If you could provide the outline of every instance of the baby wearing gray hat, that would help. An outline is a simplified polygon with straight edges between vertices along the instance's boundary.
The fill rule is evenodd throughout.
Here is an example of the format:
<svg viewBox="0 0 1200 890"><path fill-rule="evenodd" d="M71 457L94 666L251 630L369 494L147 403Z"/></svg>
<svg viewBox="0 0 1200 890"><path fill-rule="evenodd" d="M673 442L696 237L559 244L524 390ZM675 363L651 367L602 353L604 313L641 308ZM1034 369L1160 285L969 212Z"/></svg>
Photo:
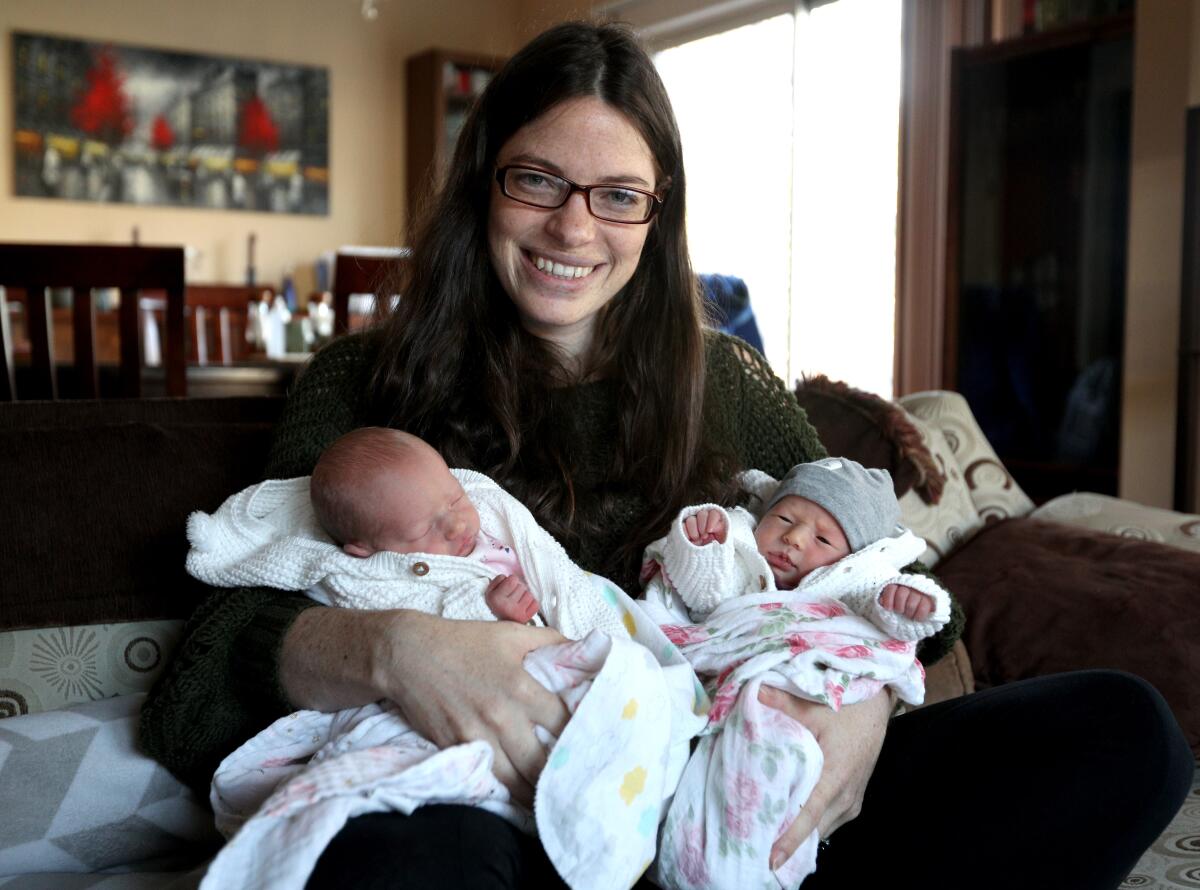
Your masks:
<svg viewBox="0 0 1200 890"><path fill-rule="evenodd" d="M937 632L949 619L949 596L933 579L903 571L925 548L925 541L899 526L900 513L889 474L842 457L796 465L778 482L752 470L738 481L765 506L758 521L749 510L707 504L683 509L666 536L648 547L643 568L646 610L684 654L714 699L708 723L679 783L663 827L655 878L664 888L691 888L695 882L676 878L702 856L708 888L774 885L793 890L817 867L818 834L815 828L785 863L771 862L772 846L810 796L823 768L822 750L804 725L766 717L757 694L763 683L835 709L876 695L886 686L905 704L919 704L924 698L924 672L916 660L916 641ZM730 794L739 795L750 776L756 800L787 802L776 812L760 805L750 818L730 817ZM799 751L799 756L770 759L766 749ZM730 842L737 842L738 857L722 855Z"/></svg>
<svg viewBox="0 0 1200 890"><path fill-rule="evenodd" d="M871 581L864 580L862 568L867 558L856 560L853 574L843 566L844 582L831 594L897 639L916 640L937 632L949 618L949 596L929 577L899 571L924 550L924 541L899 526L900 512L889 473L884 469L867 468L849 458L830 458L794 466L778 483L755 470L743 475L743 487L757 490L764 505L760 521L746 508L726 509L711 503L683 509L666 536L647 547L642 573L647 601L661 605L674 620L702 621L723 601L738 595L808 587L822 578L822 592L832 591L827 572L816 572L864 550L882 553L889 549L887 578L880 578L879 560L872 560ZM904 563L894 564L901 553L906 556Z"/></svg>

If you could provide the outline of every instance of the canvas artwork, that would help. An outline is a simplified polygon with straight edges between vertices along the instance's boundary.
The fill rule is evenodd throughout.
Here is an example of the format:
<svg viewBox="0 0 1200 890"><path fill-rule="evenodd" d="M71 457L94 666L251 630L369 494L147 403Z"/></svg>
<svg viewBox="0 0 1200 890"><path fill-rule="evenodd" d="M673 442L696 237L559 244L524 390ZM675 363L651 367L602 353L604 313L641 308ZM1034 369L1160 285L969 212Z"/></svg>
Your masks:
<svg viewBox="0 0 1200 890"><path fill-rule="evenodd" d="M13 33L16 195L114 203L181 206L305 214L329 213L328 128L329 74L326 68L244 60L89 42L39 34Z"/></svg>

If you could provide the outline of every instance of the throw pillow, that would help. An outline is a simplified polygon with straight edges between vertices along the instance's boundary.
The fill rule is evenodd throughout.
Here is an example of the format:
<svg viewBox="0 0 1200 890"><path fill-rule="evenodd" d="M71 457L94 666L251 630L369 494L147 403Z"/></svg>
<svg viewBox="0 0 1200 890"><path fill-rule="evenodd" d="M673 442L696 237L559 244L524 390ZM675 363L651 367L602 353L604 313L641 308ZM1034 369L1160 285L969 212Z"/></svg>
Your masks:
<svg viewBox="0 0 1200 890"><path fill-rule="evenodd" d="M166 620L111 624L96 624L8 631L0 630L0 718L56 710L73 704L141 692L148 692L163 669L182 633L183 620Z"/></svg>
<svg viewBox="0 0 1200 890"><path fill-rule="evenodd" d="M104 869L145 870L192 866L221 844L207 807L164 768L136 749L136 731L143 693L90 702L55 711L0 720L0 796L5 814L0 819L0 876L38 872L93 872Z"/></svg>
<svg viewBox="0 0 1200 890"><path fill-rule="evenodd" d="M947 391L913 393L898 400L905 410L940 430L949 446L977 511L986 524L1012 517L1027 515L1033 508L1033 502L1016 483L1001 462L976 421L966 400L961 394Z"/></svg>
<svg viewBox="0 0 1200 890"><path fill-rule="evenodd" d="M1153 684L1169 703L1195 753L1200 754L1200 648L1200 554L1156 543L1117 536L1029 518L1003 520L986 529L939 567L938 577L959 598L968 618L963 636L979 686L991 686L1050 673L1089 668L1116 668L1141 676Z"/></svg>
<svg viewBox="0 0 1200 890"><path fill-rule="evenodd" d="M945 481L944 476L904 410L872 393L859 390L821 375L803 377L795 386L795 394L830 455L848 457L868 467L888 469L898 498L914 488L925 503L937 503Z"/></svg>
<svg viewBox="0 0 1200 890"><path fill-rule="evenodd" d="M927 549L919 559L931 569L954 549L969 540L984 524L972 500L970 492L956 461L949 442L939 429L910 414L907 420L917 431L944 478L940 499L936 504L930 504L914 490L900 498L901 522L926 541Z"/></svg>
<svg viewBox="0 0 1200 890"><path fill-rule="evenodd" d="M1122 536L1163 543L1200 552L1200 515L1183 513L1149 506L1100 494L1075 492L1055 498L1040 506L1030 514L1031 518L1043 519Z"/></svg>

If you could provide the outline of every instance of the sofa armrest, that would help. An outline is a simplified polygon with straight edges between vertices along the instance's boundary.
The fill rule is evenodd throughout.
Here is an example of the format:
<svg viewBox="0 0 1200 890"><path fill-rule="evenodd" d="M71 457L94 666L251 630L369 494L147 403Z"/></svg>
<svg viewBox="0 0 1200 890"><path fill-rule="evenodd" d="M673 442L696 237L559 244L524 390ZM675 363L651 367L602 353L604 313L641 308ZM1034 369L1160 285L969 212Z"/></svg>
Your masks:
<svg viewBox="0 0 1200 890"><path fill-rule="evenodd" d="M956 641L951 651L933 665L928 668L925 681L926 689L924 705L929 705L970 693L975 691L974 675L966 647L961 639Z"/></svg>

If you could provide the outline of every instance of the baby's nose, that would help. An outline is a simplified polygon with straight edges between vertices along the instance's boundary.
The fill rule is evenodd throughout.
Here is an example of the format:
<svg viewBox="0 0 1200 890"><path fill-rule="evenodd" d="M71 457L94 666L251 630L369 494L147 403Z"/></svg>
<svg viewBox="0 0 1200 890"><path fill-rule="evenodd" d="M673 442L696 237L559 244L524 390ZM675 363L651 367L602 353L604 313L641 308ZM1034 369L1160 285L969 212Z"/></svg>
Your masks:
<svg viewBox="0 0 1200 890"><path fill-rule="evenodd" d="M445 537L450 538L460 537L465 528L466 524L464 519L458 515L453 515L447 522L445 528Z"/></svg>
<svg viewBox="0 0 1200 890"><path fill-rule="evenodd" d="M798 526L792 528L785 534L784 538L787 543L794 548L801 551L805 550L810 542L811 536L807 529Z"/></svg>

